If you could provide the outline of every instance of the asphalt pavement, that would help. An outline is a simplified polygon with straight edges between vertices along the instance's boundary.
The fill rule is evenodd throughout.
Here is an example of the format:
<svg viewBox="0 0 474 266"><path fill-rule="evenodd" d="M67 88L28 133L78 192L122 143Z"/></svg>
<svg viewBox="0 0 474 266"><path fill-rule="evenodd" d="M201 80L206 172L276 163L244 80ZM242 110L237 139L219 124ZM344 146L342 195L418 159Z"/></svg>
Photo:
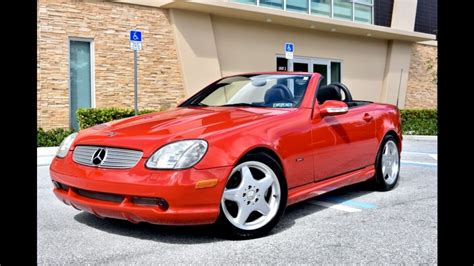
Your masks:
<svg viewBox="0 0 474 266"><path fill-rule="evenodd" d="M127 221L100 218L65 205L54 196L48 170L48 158L42 158L38 165L37 187L38 195L37 259L39 264L176 264L180 263L189 264L201 263L210 264L321 264L360 263L386 264L390 263L419 264L437 264L437 138L417 138L405 137L399 184L394 190L387 192L373 192L366 184L358 184L288 207L281 221L269 236L251 240L233 241L219 238L214 232L214 226L175 227L146 224L132 224Z"/></svg>

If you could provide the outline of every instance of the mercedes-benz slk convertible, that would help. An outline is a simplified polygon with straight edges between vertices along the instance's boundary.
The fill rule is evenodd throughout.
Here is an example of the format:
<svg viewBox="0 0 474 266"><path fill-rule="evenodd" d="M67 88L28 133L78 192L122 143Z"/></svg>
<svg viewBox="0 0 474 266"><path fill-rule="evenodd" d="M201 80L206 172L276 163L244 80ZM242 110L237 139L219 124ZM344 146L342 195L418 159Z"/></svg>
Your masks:
<svg viewBox="0 0 474 266"><path fill-rule="evenodd" d="M264 235L277 224L287 206L347 185L367 181L379 190L390 190L396 185L399 175L402 140L399 109L392 105L354 100L347 87L340 83L322 85L322 76L317 73L287 72L272 72L235 75L219 79L171 110L142 115L98 125L70 135L62 142L50 168L55 195L66 204L99 216L128 220L133 223L144 222L174 225L216 224L221 232L236 238L250 238Z"/></svg>

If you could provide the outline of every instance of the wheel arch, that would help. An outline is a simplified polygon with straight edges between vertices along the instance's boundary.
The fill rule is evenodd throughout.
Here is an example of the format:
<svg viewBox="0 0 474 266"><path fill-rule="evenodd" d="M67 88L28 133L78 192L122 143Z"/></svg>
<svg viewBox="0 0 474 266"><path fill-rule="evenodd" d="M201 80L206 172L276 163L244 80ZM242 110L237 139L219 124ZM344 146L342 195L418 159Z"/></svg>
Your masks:
<svg viewBox="0 0 474 266"><path fill-rule="evenodd" d="M387 136L393 136L396 140L397 147L400 153L401 151L402 145L402 141L401 137L397 134L395 130L391 129L386 132L383 137L380 141L379 146L382 144L383 139Z"/></svg>
<svg viewBox="0 0 474 266"><path fill-rule="evenodd" d="M237 165L243 161L246 155L252 154L263 153L269 156L276 161L279 166L280 167L284 177L285 181L286 182L287 182L286 178L285 169L283 162L277 152L272 149L268 147L258 146L259 147L254 147L247 151L243 153L239 159L237 161L236 165Z"/></svg>

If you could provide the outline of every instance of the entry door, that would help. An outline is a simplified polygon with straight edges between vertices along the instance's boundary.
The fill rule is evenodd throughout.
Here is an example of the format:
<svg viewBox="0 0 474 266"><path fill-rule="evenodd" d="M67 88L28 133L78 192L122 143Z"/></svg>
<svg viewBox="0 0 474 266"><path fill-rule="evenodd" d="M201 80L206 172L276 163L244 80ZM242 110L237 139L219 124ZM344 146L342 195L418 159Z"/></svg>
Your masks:
<svg viewBox="0 0 474 266"><path fill-rule="evenodd" d="M321 85L326 85L331 83L331 74L330 61L323 59L310 59L300 58L296 58L288 61L289 67L288 66L289 71L315 72L319 73L324 76L324 78Z"/></svg>
<svg viewBox="0 0 474 266"><path fill-rule="evenodd" d="M292 68L289 68L296 72L302 71L300 72L312 72L311 69L311 60L307 59L293 59L292 62Z"/></svg>
<svg viewBox="0 0 474 266"><path fill-rule="evenodd" d="M330 64L329 60L317 59L312 59L311 62L312 67L312 71L310 72L315 72L319 73L324 76L324 78L321 82L321 86L326 85L331 83Z"/></svg>
<svg viewBox="0 0 474 266"><path fill-rule="evenodd" d="M91 53L91 41L74 40L70 40L70 58L69 62L70 70L70 127L78 131L79 126L77 121L76 112L78 108L88 108L92 107L92 76Z"/></svg>

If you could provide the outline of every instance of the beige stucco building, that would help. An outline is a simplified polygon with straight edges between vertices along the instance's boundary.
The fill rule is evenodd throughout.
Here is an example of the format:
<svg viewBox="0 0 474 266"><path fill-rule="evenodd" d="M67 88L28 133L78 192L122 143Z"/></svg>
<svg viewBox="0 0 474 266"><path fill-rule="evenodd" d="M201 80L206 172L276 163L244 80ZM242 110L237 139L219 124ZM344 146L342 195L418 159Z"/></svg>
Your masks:
<svg viewBox="0 0 474 266"><path fill-rule="evenodd" d="M342 0L298 0L180 1L138 0L100 1L38 0L38 126L45 129L74 126L74 111L79 107L133 107L134 94L133 77L133 53L129 44L129 31L135 29L143 33L142 49L138 53L138 108L167 108L175 106L181 101L220 77L243 72L289 70L322 72L327 78L326 82L340 81L347 85L355 98L397 104L401 107L436 107L436 56L435 35L414 31L417 9L417 0L393 0L388 25L377 25L377 0L358 0L348 4ZM284 47L287 42L294 43L294 59L285 59ZM419 44L427 41L431 44Z"/></svg>

